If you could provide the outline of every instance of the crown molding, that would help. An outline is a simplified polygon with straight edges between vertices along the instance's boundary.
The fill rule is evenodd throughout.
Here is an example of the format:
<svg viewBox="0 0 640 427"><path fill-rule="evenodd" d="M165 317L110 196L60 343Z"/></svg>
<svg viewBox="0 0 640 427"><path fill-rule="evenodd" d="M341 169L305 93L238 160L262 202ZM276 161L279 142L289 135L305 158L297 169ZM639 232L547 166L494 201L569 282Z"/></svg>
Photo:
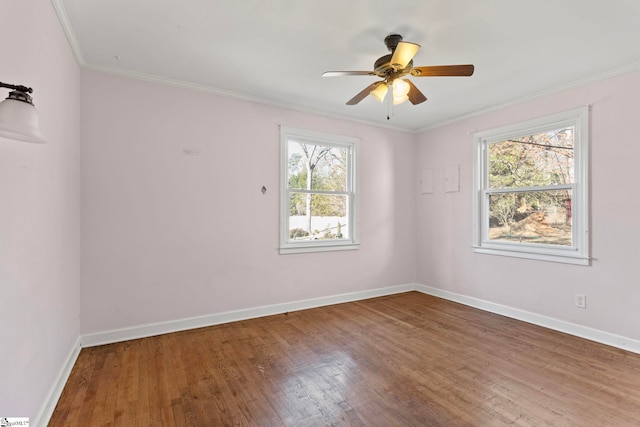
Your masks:
<svg viewBox="0 0 640 427"><path fill-rule="evenodd" d="M640 61L631 64L594 75L541 91L537 93L511 99L501 103L489 106L431 125L418 129L413 133L419 133L438 128L464 120L488 113L500 110L508 107L517 105L584 86L640 70Z"/></svg>
<svg viewBox="0 0 640 427"><path fill-rule="evenodd" d="M74 56L78 64L82 67L86 62L81 50L80 45L71 25L67 11L62 0L51 0L55 12L59 20L64 33L72 50Z"/></svg>

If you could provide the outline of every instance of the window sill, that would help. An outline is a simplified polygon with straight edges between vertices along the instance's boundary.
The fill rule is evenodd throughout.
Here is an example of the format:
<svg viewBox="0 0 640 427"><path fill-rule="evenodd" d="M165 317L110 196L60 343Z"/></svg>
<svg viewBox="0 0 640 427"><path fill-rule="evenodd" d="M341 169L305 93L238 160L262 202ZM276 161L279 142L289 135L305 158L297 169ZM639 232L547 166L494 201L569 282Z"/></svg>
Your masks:
<svg viewBox="0 0 640 427"><path fill-rule="evenodd" d="M481 247L473 247L473 252L483 254L503 256L528 259L561 263L586 266L589 266L591 259L577 254L569 255L570 254L563 255L533 252L516 251Z"/></svg>
<svg viewBox="0 0 640 427"><path fill-rule="evenodd" d="M320 244L316 243L310 244L295 244L279 247L279 254L285 254L303 253L314 252L319 252L338 251L355 250L359 249L359 243L354 243L351 242L347 243L336 243Z"/></svg>

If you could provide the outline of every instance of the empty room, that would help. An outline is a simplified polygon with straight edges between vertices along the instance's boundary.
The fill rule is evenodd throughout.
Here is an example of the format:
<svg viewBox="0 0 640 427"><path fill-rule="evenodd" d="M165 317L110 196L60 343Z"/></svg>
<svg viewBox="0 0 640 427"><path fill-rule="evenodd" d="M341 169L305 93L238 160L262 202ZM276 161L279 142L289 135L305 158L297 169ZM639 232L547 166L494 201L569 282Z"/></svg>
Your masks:
<svg viewBox="0 0 640 427"><path fill-rule="evenodd" d="M489 1L295 1L3 0L0 35L0 295L3 306L0 364L0 425L59 426L534 426L640 426L640 293L634 244L640 241L640 198L628 192L638 183L640 66L640 3L635 0Z"/></svg>

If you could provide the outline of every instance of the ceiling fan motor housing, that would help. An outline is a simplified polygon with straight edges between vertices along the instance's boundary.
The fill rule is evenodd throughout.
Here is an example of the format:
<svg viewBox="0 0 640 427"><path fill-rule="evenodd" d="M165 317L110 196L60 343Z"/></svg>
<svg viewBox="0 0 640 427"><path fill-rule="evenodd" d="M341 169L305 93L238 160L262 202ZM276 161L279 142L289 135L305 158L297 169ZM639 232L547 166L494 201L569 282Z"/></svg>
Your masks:
<svg viewBox="0 0 640 427"><path fill-rule="evenodd" d="M403 40L403 36L396 34L389 34L384 40L385 45L386 45L389 50L389 51L393 53L397 46L399 42Z"/></svg>
<svg viewBox="0 0 640 427"><path fill-rule="evenodd" d="M390 64L393 54L389 54L379 58L374 64L374 70L375 74L381 77L390 77L394 73L401 75L407 74L413 66L413 60L411 60L403 70L397 70Z"/></svg>
<svg viewBox="0 0 640 427"><path fill-rule="evenodd" d="M374 65L374 70L376 74L380 76L384 76L394 70L390 63L393 54L389 54L383 56L377 60Z"/></svg>
<svg viewBox="0 0 640 427"><path fill-rule="evenodd" d="M399 70L391 65L391 60L398 45L404 38L398 34L389 34L384 40L384 42L391 54L385 55L379 58L374 64L374 70L375 74L381 77L387 78L389 81L395 78L408 73L414 64L412 59L403 70Z"/></svg>

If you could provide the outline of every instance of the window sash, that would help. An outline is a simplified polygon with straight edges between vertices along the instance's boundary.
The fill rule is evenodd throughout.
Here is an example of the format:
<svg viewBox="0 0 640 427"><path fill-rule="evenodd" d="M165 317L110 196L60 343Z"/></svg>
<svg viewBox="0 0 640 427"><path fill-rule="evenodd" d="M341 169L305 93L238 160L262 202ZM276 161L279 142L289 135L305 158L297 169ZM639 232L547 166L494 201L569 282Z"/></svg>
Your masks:
<svg viewBox="0 0 640 427"><path fill-rule="evenodd" d="M574 160L576 135L575 127L570 121L561 126L550 128L544 127L533 132L518 133L518 136L512 135L504 139L492 140L485 144L486 150L485 154L487 163L487 181L486 188L503 188L499 186L492 185L490 173L492 166L491 157L494 147L504 143L521 144L520 148L513 148L521 155L526 153L528 155L525 161L525 175L527 166L533 168L531 164L527 165L527 160L536 162L536 170L548 173L552 162L558 167L554 168L554 172L559 171L563 179L554 179L547 175L547 184L540 182L533 184L528 184L538 186L549 185L561 185L575 183L575 177L572 175L575 168L575 158ZM528 141L517 141L520 139L527 139L531 137L540 136L567 129L570 129L573 137L573 145L569 147L557 146ZM528 149L534 146L545 146L544 156L540 156L541 153L536 153L534 149ZM525 186L524 184L518 185L513 184L507 188L517 188ZM571 152L569 156L558 153L558 151ZM520 177L520 181L527 178ZM539 175L537 179L543 179Z"/></svg>
<svg viewBox="0 0 640 427"><path fill-rule="evenodd" d="M496 194L506 194L536 192L546 192L567 190L571 191L572 197L572 206L577 187L575 184L560 185L533 187L523 187L512 189L486 189L482 190L482 211L487 214L483 216L483 222L481 243L484 248L495 244L499 247L503 249L511 245L526 248L527 251L538 248L555 251L559 251L564 254L568 253L572 253L578 250L577 244L578 242L577 228L572 223L571 230L571 245L558 245L539 243L518 242L512 241L502 241L494 239L490 239L489 235L490 229L490 196Z"/></svg>
<svg viewBox="0 0 640 427"><path fill-rule="evenodd" d="M352 192L348 191L342 191L320 190L312 190L293 188L289 188L288 190L289 194L292 193L316 194L329 195L339 195L352 196L353 194Z"/></svg>
<svg viewBox="0 0 640 427"><path fill-rule="evenodd" d="M350 242L352 237L353 223L350 213L352 210L352 206L351 208L353 198L348 194L339 194L323 192L322 193L316 192L304 192L304 194L309 194L312 196L316 194L323 195L335 195L344 196L346 199L345 213L344 218L346 222L342 231L346 236L341 238L338 237L321 240L324 242ZM290 233L293 226L291 223L291 215L290 212L286 219L287 221L287 238L289 243L302 244L318 244L318 240L301 239L297 238L291 238ZM293 189L292 191L288 192L287 196L290 200L292 194L299 193L303 193ZM326 218L328 217L317 216L313 215L313 209L310 214L312 218ZM315 229L305 230L311 235ZM326 227L322 229L317 228L321 232L326 230Z"/></svg>
<svg viewBox="0 0 640 427"><path fill-rule="evenodd" d="M482 189L483 193L492 194L509 193L532 192L538 192L558 190L568 190L577 188L575 184L560 184L558 185L539 186L523 187L504 188L500 188Z"/></svg>

